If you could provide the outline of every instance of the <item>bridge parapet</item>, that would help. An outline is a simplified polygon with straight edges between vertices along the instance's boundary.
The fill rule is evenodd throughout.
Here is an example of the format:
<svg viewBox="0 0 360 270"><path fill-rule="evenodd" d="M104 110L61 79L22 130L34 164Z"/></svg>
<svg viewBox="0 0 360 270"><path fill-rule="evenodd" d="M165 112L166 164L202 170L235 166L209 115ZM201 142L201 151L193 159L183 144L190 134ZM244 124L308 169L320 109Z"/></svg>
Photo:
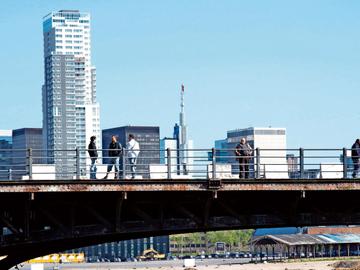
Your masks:
<svg viewBox="0 0 360 270"><path fill-rule="evenodd" d="M99 149L100 156L95 160L89 157L86 149L44 151L37 149L24 149L4 150L4 157L0 166L0 180L73 180L101 178L108 177L107 171L113 164L118 171L108 176L123 179L133 178L137 180L148 179L187 179L196 180L200 179L215 180L209 183L209 187L216 187L221 185L221 179L302 179L346 179L357 176L357 172L354 168L354 157L351 157L351 152L345 148L339 149L262 149L258 148L245 154L241 155L233 149L182 149L181 155L178 150L141 150L135 165L128 157L128 151L124 150L122 154L117 157L109 157L109 149ZM185 162L181 162L180 157L184 158Z"/></svg>
<svg viewBox="0 0 360 270"><path fill-rule="evenodd" d="M300 179L293 181L288 179L244 180L231 180L227 179L207 180L187 180L189 179L165 180L144 179L142 180L99 180L95 181L89 180L71 180L61 181L57 180L49 181L38 181L34 180L20 181L7 181L0 182L0 193L40 193L63 192L147 192L170 191L179 192L184 191L198 191L207 192L216 191L220 192L237 191L337 191L360 190L360 181L347 179L328 179L316 180Z"/></svg>

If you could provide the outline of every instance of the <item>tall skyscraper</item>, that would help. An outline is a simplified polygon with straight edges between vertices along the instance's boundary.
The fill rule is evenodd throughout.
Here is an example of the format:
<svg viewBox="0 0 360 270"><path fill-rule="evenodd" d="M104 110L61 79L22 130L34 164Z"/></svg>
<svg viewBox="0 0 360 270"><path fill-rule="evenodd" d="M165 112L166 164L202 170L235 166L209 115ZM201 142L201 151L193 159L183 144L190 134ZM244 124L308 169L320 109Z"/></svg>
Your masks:
<svg viewBox="0 0 360 270"><path fill-rule="evenodd" d="M94 135L97 137L97 146L101 143L100 120L100 107L96 99L96 70L91 63L90 18L90 13L81 13L77 10L62 10L50 13L43 18L44 65L44 84L42 88L43 104L43 125L44 149L48 150L47 154L51 157L48 162L56 164L56 170L59 177L73 177L75 162L75 148L86 149L89 138ZM90 160L86 160L86 151L80 151L82 171ZM74 150L72 151L53 151L55 150Z"/></svg>
<svg viewBox="0 0 360 270"><path fill-rule="evenodd" d="M180 174L186 175L190 174L193 169L193 159L188 157L193 157L193 154L191 150L193 148L193 144L192 140L188 140L187 133L187 128L185 114L185 104L184 100L185 96L185 89L184 85L181 85L181 99L180 108L179 131L179 135L177 136L179 141L179 156ZM175 134L175 129L174 132Z"/></svg>
<svg viewBox="0 0 360 270"><path fill-rule="evenodd" d="M174 175L174 173L179 176L192 177L196 170L194 164L193 141L188 139L187 128L185 114L185 89L184 85L181 85L180 106L179 123L180 124L176 123L173 129L173 137L171 138L166 137L162 139L160 143L161 155L161 164L167 164L167 147L171 150L171 164L172 178Z"/></svg>

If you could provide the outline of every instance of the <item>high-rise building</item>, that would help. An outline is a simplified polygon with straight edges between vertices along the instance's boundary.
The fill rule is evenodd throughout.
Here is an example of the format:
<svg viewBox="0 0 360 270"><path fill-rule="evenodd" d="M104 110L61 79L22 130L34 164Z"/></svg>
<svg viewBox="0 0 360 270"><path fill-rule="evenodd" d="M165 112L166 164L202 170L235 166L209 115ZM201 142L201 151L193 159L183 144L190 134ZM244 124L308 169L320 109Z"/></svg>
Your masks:
<svg viewBox="0 0 360 270"><path fill-rule="evenodd" d="M196 170L194 164L193 141L188 139L187 128L185 114L185 89L184 85L181 85L180 105L179 124L176 123L173 130L173 137L171 138L166 137L162 139L160 144L161 154L161 164L167 164L167 154L166 150L169 148L171 151L171 169L172 177L175 177L175 174L179 176L184 177L182 176L190 177L194 174Z"/></svg>
<svg viewBox="0 0 360 270"><path fill-rule="evenodd" d="M136 167L137 175L142 175L145 179L150 177L149 173L150 171L149 166L152 164L160 164L160 131L159 127L153 126L125 126L121 127L102 130L102 149L108 149L111 141L111 137L115 135L118 139L118 142L125 148L128 141L129 134L133 134L137 142L138 140L140 147L140 153L138 158ZM108 156L107 150L102 153L104 157ZM122 171L122 162L120 162L120 168ZM129 167L125 167L127 172L129 172ZM104 163L108 163L105 157ZM126 162L126 166L129 164Z"/></svg>
<svg viewBox="0 0 360 270"><path fill-rule="evenodd" d="M12 130L0 130L0 181L9 179L12 161Z"/></svg>
<svg viewBox="0 0 360 270"><path fill-rule="evenodd" d="M181 85L181 99L180 108L179 127L178 132L175 136L176 128L175 126L174 133L174 137L179 140L178 146L179 145L178 149L179 165L180 169L179 174L187 175L191 175L194 171L193 160L193 141L188 139L186 119L185 116L185 89L184 85Z"/></svg>
<svg viewBox="0 0 360 270"><path fill-rule="evenodd" d="M44 84L42 88L43 104L43 126L44 148L48 150L47 154L50 158L48 162L56 164L57 177L72 177L75 166L75 161L74 157L76 148L87 149L87 142L94 134L97 138L97 146L101 143L100 122L100 107L96 99L96 69L91 64L90 14L82 13L77 10L61 10L50 13L43 18L44 67ZM90 162L86 157L86 151L80 151L80 166L85 172L85 165ZM70 150L68 151L55 151L57 150Z"/></svg>
<svg viewBox="0 0 360 270"><path fill-rule="evenodd" d="M140 255L142 255L143 251L150 248L154 249L160 253L164 254L168 254L170 245L169 240L169 236L159 236L155 237L152 237L137 239L115 242L108 243L91 246L72 250L70 251L75 253L80 252L84 252L86 257L88 261L94 261L106 259L106 260L115 261L133 258L135 258Z"/></svg>
<svg viewBox="0 0 360 270"><path fill-rule="evenodd" d="M239 166L234 154L235 147L240 143L241 138L245 138L250 145L254 150L254 155L256 154L254 149L259 148L260 152L259 159L260 177L271 178L288 178L288 165L286 157L286 128L267 128L252 127L244 129L236 129L227 132L227 138L224 140L220 140L216 141L216 146L218 150L225 149L222 151L217 151L217 162L228 163L232 164L232 173L239 173ZM250 169L251 178L255 176L253 172L255 171L255 159L252 159Z"/></svg>
<svg viewBox="0 0 360 270"><path fill-rule="evenodd" d="M19 179L23 176L28 174L28 149L32 149L32 164L38 164L42 163L43 159L43 143L42 128L20 128L12 131L12 140L13 144L12 149L13 149L12 158L12 179Z"/></svg>

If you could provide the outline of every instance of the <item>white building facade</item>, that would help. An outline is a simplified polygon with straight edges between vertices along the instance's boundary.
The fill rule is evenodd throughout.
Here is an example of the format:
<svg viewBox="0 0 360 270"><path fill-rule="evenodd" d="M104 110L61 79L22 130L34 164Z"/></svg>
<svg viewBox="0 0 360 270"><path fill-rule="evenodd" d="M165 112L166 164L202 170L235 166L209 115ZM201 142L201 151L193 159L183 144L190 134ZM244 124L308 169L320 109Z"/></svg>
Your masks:
<svg viewBox="0 0 360 270"><path fill-rule="evenodd" d="M73 172L75 148L86 149L91 136L97 136L96 142L99 146L101 141L100 122L100 106L96 99L96 70L91 61L90 15L86 13L81 13L77 10L61 10L47 15L43 18L43 30L45 81L42 88L43 110L43 126L44 148L48 150L48 155L52 157L47 161L56 164L57 172L64 176L69 175ZM81 170L85 175L86 165L89 161L86 157L86 151L80 151ZM53 150L73 150L71 151L55 151Z"/></svg>
<svg viewBox="0 0 360 270"><path fill-rule="evenodd" d="M216 141L216 145L217 149L226 149L226 151L222 152L218 155L217 160L222 163L231 163L233 167L233 172L238 172L237 160L235 158L229 158L226 156L234 156L235 147L240 143L241 138L245 138L255 152L253 152L254 158L252 159L250 171L252 169L251 177L255 177L256 165L256 148L259 148L260 153L258 161L259 160L260 177L265 178L278 178L283 179L289 177L288 166L286 156L287 153L286 148L286 128L273 128L252 127L244 129L238 129L227 131L227 138L224 140L220 140Z"/></svg>

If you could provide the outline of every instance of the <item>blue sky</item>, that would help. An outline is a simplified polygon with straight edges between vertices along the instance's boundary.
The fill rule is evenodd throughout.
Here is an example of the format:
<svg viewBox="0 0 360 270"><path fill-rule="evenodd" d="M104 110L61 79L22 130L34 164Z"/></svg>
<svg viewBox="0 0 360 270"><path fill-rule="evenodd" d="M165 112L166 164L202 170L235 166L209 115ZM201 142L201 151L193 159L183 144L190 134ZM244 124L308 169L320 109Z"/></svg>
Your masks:
<svg viewBox="0 0 360 270"><path fill-rule="evenodd" d="M0 130L25 127L41 127L42 120L41 105L41 86L43 82L42 36L42 17L51 11L62 9L78 9L92 14L92 62L97 68L97 84L98 100L101 105L101 128L109 128L128 124L137 125L160 125L162 136L171 136L174 123L178 120L180 84L184 82L186 89L186 110L190 136L195 140L195 147L211 147L214 140L224 138L228 129L258 126L287 127L288 147L337 147L350 146L356 137L360 137L360 111L358 107L360 84L360 2L339 0L295 1L188 0L138 1L134 0L50 1L2 0L2 10L0 18L1 49L0 82Z"/></svg>

